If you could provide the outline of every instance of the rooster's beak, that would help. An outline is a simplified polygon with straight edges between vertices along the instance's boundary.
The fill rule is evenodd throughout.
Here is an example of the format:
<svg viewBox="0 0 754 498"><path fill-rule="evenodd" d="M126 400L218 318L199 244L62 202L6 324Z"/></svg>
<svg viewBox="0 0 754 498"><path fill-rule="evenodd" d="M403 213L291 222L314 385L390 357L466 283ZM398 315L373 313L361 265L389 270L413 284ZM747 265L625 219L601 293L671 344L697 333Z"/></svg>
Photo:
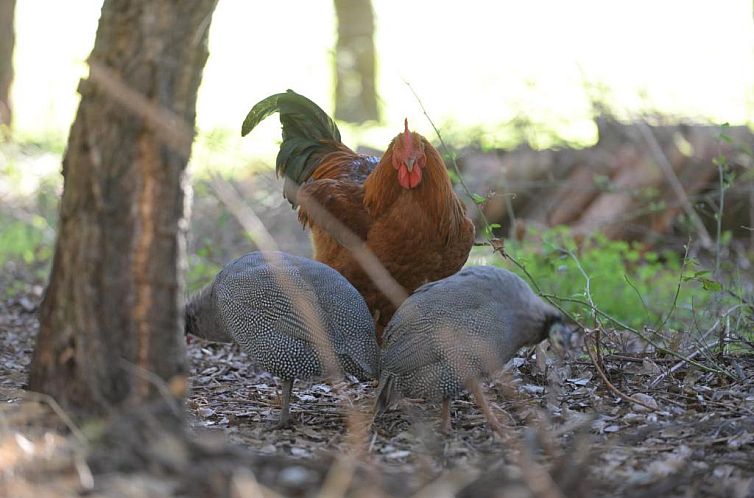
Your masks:
<svg viewBox="0 0 754 498"><path fill-rule="evenodd" d="M415 160L414 158L410 158L412 159L407 159L405 163L407 168L408 172L411 173L413 169Z"/></svg>

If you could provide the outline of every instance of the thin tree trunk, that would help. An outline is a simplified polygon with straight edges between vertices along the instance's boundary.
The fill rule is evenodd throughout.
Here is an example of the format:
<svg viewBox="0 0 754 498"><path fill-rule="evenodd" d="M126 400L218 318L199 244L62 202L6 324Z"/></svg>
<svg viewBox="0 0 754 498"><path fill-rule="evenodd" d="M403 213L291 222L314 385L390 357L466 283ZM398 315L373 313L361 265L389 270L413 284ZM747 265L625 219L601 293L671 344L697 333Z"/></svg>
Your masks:
<svg viewBox="0 0 754 498"><path fill-rule="evenodd" d="M335 117L345 121L356 123L379 119L376 90L375 73L374 18L371 0L334 0L338 25L338 35L335 59L336 96Z"/></svg>
<svg viewBox="0 0 754 498"><path fill-rule="evenodd" d="M197 91L207 56L207 36L216 0L105 0L90 61L90 76L80 84L81 102L71 131L63 165L64 185L57 242L50 281L40 309L40 330L32 361L29 388L49 394L80 415L97 414L127 402L137 403L165 394L165 383L175 388L173 394L180 394L186 369L182 319L185 239L184 173L192 144Z"/></svg>
<svg viewBox="0 0 754 498"><path fill-rule="evenodd" d="M13 79L14 74L13 65L13 56L15 41L14 21L15 19L15 8L16 0L0 0L0 126L4 125L10 127L12 119L12 109L10 97L10 89Z"/></svg>

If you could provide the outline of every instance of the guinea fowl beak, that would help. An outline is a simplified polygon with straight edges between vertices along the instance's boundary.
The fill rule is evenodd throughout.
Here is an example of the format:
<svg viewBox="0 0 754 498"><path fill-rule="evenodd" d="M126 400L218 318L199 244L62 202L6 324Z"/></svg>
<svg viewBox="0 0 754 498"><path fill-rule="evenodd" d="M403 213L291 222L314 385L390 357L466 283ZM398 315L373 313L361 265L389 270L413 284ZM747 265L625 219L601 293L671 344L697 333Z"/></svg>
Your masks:
<svg viewBox="0 0 754 498"><path fill-rule="evenodd" d="M552 324L549 330L548 336L551 345L556 353L562 357L569 357L570 353L580 348L583 340L580 329L577 326L569 325L559 320Z"/></svg>
<svg viewBox="0 0 754 498"><path fill-rule="evenodd" d="M415 160L414 158L410 158L412 159L407 159L405 163L407 168L408 172L411 173L413 169Z"/></svg>

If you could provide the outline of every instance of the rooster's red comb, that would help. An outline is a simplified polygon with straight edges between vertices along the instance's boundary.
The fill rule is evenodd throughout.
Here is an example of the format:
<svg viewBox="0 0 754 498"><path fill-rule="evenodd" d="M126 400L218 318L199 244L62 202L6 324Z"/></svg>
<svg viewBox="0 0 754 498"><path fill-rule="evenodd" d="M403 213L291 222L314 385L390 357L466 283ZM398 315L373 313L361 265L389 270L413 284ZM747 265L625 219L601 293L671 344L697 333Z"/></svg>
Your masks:
<svg viewBox="0 0 754 498"><path fill-rule="evenodd" d="M408 126L407 117L404 120L404 134L403 145L406 150L411 150L413 147L413 138Z"/></svg>

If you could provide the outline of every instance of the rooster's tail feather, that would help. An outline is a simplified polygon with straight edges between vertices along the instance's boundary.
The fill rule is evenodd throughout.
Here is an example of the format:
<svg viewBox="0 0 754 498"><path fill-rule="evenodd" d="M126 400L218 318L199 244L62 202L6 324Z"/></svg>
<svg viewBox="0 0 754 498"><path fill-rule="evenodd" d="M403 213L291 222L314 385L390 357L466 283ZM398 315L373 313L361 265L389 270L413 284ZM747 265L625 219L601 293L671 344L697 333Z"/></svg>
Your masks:
<svg viewBox="0 0 754 498"><path fill-rule="evenodd" d="M322 155L336 150L341 140L339 130L331 118L316 104L307 98L290 90L286 92L272 95L257 103L247 114L242 127L242 137L254 129L260 122L275 112L279 112L282 129L282 140L276 163L276 173L298 184L305 182L317 167Z"/></svg>

